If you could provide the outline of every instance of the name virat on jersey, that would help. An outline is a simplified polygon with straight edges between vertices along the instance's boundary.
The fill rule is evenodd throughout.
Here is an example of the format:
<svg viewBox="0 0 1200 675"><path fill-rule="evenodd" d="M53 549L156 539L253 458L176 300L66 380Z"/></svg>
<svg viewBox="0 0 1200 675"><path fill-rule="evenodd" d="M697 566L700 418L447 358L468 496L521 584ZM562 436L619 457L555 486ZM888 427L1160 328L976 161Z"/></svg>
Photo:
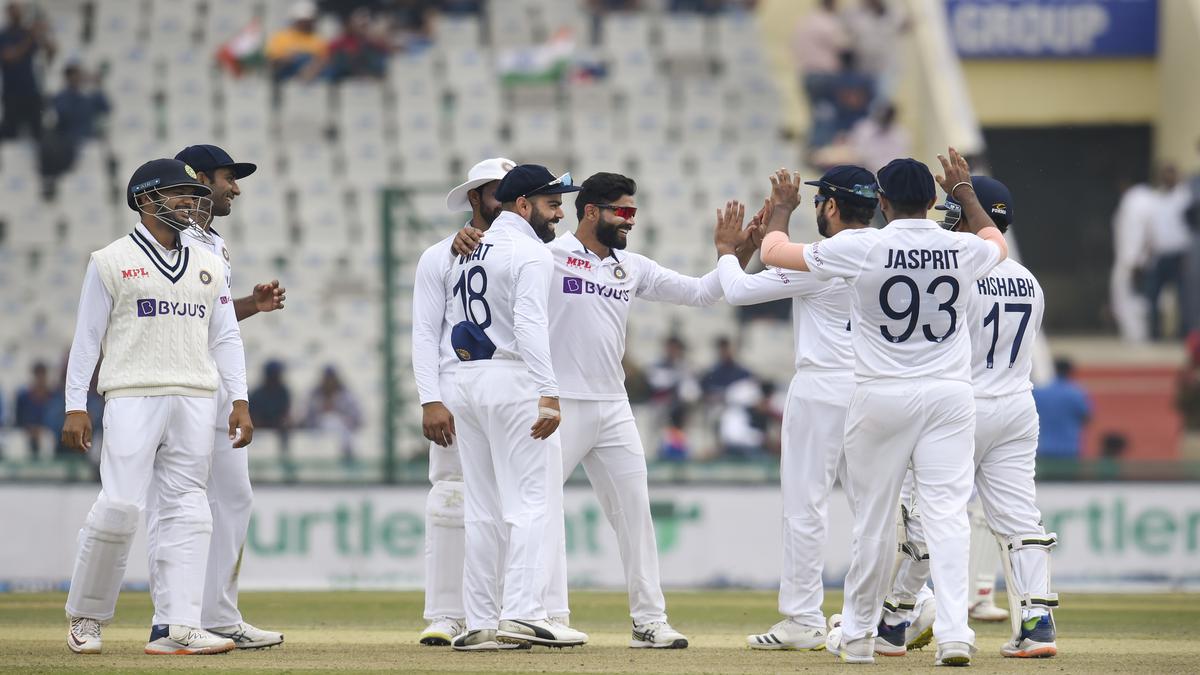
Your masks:
<svg viewBox="0 0 1200 675"><path fill-rule="evenodd" d="M954 249L928 250L918 249L889 249L887 262L884 268L895 269L957 269L959 266L957 258L958 250Z"/></svg>
<svg viewBox="0 0 1200 675"><path fill-rule="evenodd" d="M480 244L473 252L463 255L458 255L458 264L462 265L467 262L476 261L481 261L485 260L487 255L494 244Z"/></svg>

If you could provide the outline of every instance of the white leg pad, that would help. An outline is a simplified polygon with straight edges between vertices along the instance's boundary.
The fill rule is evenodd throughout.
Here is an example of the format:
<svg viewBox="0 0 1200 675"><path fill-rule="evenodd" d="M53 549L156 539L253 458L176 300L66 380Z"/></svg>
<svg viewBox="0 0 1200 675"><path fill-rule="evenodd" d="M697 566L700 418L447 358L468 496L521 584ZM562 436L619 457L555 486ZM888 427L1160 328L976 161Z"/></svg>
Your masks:
<svg viewBox="0 0 1200 675"><path fill-rule="evenodd" d="M435 482L429 493L426 504L426 537L425 554L426 588L424 616L428 621L438 617L463 618L465 614L463 607L463 572L465 560L465 495L463 482L439 480Z"/></svg>
<svg viewBox="0 0 1200 675"><path fill-rule="evenodd" d="M107 621L113 617L117 599L127 565L129 550L138 525L139 509L134 504L112 501L102 496L95 502L79 535L79 548L66 605L67 614L72 617L81 617Z"/></svg>
<svg viewBox="0 0 1200 675"><path fill-rule="evenodd" d="M1021 622L1032 611L1049 613L1052 618L1052 610L1059 606L1058 595L1050 591L1051 583L1050 551L1057 545L1057 533L1038 532L1008 536L996 535L1002 551L1001 559L1003 564L1010 607L1010 617L1014 640L1019 639Z"/></svg>
<svg viewBox="0 0 1200 675"><path fill-rule="evenodd" d="M983 510L978 499L974 499L968 505L968 514L971 527L971 544L969 560L969 578L971 585L969 600L971 604L993 597L997 571L1000 567L1000 550L995 544L995 540L985 518Z"/></svg>

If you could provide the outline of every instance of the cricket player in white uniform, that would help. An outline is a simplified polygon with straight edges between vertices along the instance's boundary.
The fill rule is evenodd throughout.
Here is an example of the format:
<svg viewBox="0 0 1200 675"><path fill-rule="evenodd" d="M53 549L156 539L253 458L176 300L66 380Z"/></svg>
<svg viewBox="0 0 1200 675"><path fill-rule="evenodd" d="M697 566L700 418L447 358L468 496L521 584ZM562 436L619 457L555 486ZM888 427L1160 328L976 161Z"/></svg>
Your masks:
<svg viewBox="0 0 1200 675"><path fill-rule="evenodd" d="M911 461L929 535L932 573L940 593L934 630L939 643L936 664L969 665L975 636L967 624L967 557L970 537L965 508L970 495L975 413L971 398L970 343L964 325L970 287L1006 256L1007 246L974 197L965 161L951 148L949 161L941 158L947 177L941 180L948 193L959 197L978 236L948 232L923 217L935 200L934 180L926 166L912 159L896 159L878 172L881 208L889 222L885 229L843 233L812 245L787 243L787 219L797 202L797 181L784 170L772 178L775 207L762 249L764 263L813 273L822 279L843 278L850 284L856 384L847 413L845 447L848 487L855 516L852 562L847 575L843 616L833 618L826 648L852 663L873 663L875 638L887 584L891 579L896 547L896 517L901 483Z"/></svg>
<svg viewBox="0 0 1200 675"><path fill-rule="evenodd" d="M224 431L223 422L232 410L232 399L222 386L218 389L211 474L207 489L213 524L204 592L202 626L207 631L233 640L239 649L262 649L283 643L283 633L260 629L244 621L238 607L238 586L241 558L252 513L253 495L250 481L247 449L235 447ZM201 227L184 232L183 244L202 248L222 257L226 286L232 290L232 273L229 250L224 239L212 226L212 218L230 216L233 200L241 194L237 181L255 172L256 164L235 162L223 148L212 145L193 145L183 149L174 157L194 168L199 181L211 188L212 209L199 223ZM218 300L223 304L232 304L238 322L256 314L283 308L286 290L274 281L256 285L251 296L235 299L225 294ZM157 565L160 553L156 513L158 484L154 481L146 510L147 528L147 551L151 568ZM151 593L158 592L152 584Z"/></svg>
<svg viewBox="0 0 1200 675"><path fill-rule="evenodd" d="M203 588L212 521L205 489L211 465L216 390L223 385L234 402L225 430L237 448L248 446L253 432L248 408L243 347L233 308L218 299L227 294L221 258L207 250L183 246L182 232L197 225L209 207L196 207L212 190L197 181L193 169L177 159L159 159L144 164L131 176L126 202L141 218L133 233L92 254L84 279L76 330L68 362L63 444L78 450L90 449L92 431L84 400L97 360L104 354L97 387L106 397L100 492L79 535L79 547L66 607L71 623L67 645L76 653L101 653L101 624L112 618L139 516L146 504L152 480L158 483L157 529L160 554L150 572L154 580L154 620L146 654L209 654L235 649L234 641L200 629Z"/></svg>
<svg viewBox="0 0 1200 675"><path fill-rule="evenodd" d="M1049 610L1057 605L1057 596L1049 591L1049 554L1056 542L1056 534L1046 533L1036 504L1035 459L1038 436L1038 417L1031 393L1032 352L1045 309L1041 286L1029 271L1013 259L1006 259L975 284L967 316L972 345L973 381L977 420L975 436L975 484L987 523L1000 541L1009 591L1013 636L1000 650L1007 657L1051 657L1057 655L1056 630ZM904 559L886 604L880 639L891 629L912 619L905 606L924 593L928 566ZM1005 233L1014 215L1010 190L1001 182L986 176L972 176L972 184L991 221ZM908 538L919 551L925 547L920 504L908 522ZM958 229L962 224L962 204L949 196L944 206L947 229Z"/></svg>
<svg viewBox="0 0 1200 675"><path fill-rule="evenodd" d="M631 648L687 648L687 638L669 625L660 581L656 539L650 509L645 453L626 392L622 364L630 303L636 298L693 306L713 305L723 297L716 270L696 279L664 268L642 255L623 252L636 219L636 183L625 175L600 172L583 181L575 203L579 226L574 234L566 233L551 243L555 271L550 294L549 315L554 371L559 381L563 418L560 434L563 454L562 477L565 481L581 462L599 501L616 533L625 573L632 623ZM553 547L552 570L546 603L551 621L560 626L570 625L564 540L558 539ZM740 234L745 265L758 242L749 231ZM477 246L464 231L463 246Z"/></svg>
<svg viewBox="0 0 1200 675"><path fill-rule="evenodd" d="M585 643L586 635L549 621L545 605L547 546L553 545L554 532L562 530L562 455L556 431L560 421L559 391L550 356L547 306L554 261L544 243L554 239L554 224L562 218L561 194L578 190L566 173L556 179L543 165L520 165L507 172L494 195L504 208L489 228L487 239L473 253L456 258L445 281L451 317L451 343L461 362L454 375L454 414L465 489L465 552L463 599L467 630L452 641L455 650L496 650L500 643L575 646Z"/></svg>
<svg viewBox="0 0 1200 675"><path fill-rule="evenodd" d="M462 594L464 555L464 500L462 467L455 438L453 377L459 361L450 343L452 303L460 302L445 284L456 261L451 252L453 234L426 249L418 261L413 293L412 361L422 413L423 433L430 442L429 476L432 486L426 502L425 531L425 595L424 618L429 623L419 637L420 644L446 647L466 628ZM499 182L516 163L506 158L493 158L477 163L468 173L468 180L451 191L447 197L447 208L453 212L472 211L469 226L485 232L499 214L501 206L494 196Z"/></svg>
<svg viewBox="0 0 1200 675"><path fill-rule="evenodd" d="M781 485L783 500L783 558L778 605L783 618L766 633L746 636L749 647L762 650L824 650L826 645L826 620L821 607L823 600L822 568L828 523L827 503L836 478L844 477L845 465L842 450L846 413L854 387L854 352L850 342L850 289L843 279L824 280L811 273L771 267L755 275L746 275L732 255L742 220L719 219L715 238L720 258L718 266L726 300L732 305L748 305L791 298L795 353L795 373L789 386L782 427ZM823 237L860 235L869 228L878 203L876 178L867 170L856 166L836 166L808 185L819 187L815 200L818 231ZM769 219L766 206L755 219Z"/></svg>

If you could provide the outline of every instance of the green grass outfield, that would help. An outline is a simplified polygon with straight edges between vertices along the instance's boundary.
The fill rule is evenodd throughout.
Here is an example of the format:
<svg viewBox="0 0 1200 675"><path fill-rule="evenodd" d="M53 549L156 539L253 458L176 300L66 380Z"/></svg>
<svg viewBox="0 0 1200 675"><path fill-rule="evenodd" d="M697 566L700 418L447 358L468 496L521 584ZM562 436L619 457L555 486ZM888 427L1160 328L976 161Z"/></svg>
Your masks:
<svg viewBox="0 0 1200 675"><path fill-rule="evenodd" d="M280 592L242 593L241 604L246 617L258 625L286 632L286 645L274 649L195 657L158 657L143 655L151 614L147 593L123 593L115 622L105 628L104 655L86 656L71 654L65 644L64 593L0 594L0 670L32 672L70 671L147 672L186 668L222 671L257 672L342 671L596 673L752 673L845 671L850 668L823 652L758 652L744 647L744 634L764 631L777 620L774 593L737 591L676 592L667 594L672 623L692 640L687 650L629 650L629 622L624 594L606 592L574 592L574 625L590 634L591 642L583 648L492 653L456 653L447 648L422 647L415 641L421 628L422 594L415 592L363 592ZM974 670L1051 673L1200 673L1200 595L1177 594L1103 595L1065 594L1058 617L1060 657L1048 660L1026 661L999 657L998 649L1008 633L1007 624L976 624L978 653ZM898 658L878 658L874 671L910 671L933 666L933 647ZM829 594L825 612L837 611L841 593Z"/></svg>

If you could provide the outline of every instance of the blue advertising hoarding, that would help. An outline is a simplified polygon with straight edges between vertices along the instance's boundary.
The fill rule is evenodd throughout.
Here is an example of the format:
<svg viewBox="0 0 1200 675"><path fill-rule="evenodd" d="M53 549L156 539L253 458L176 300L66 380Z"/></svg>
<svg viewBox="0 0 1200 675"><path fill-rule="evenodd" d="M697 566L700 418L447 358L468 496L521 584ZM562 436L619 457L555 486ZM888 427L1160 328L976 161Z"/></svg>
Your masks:
<svg viewBox="0 0 1200 675"><path fill-rule="evenodd" d="M946 0L949 27L959 54L964 58L1112 58L1153 56L1157 49L1158 0Z"/></svg>

